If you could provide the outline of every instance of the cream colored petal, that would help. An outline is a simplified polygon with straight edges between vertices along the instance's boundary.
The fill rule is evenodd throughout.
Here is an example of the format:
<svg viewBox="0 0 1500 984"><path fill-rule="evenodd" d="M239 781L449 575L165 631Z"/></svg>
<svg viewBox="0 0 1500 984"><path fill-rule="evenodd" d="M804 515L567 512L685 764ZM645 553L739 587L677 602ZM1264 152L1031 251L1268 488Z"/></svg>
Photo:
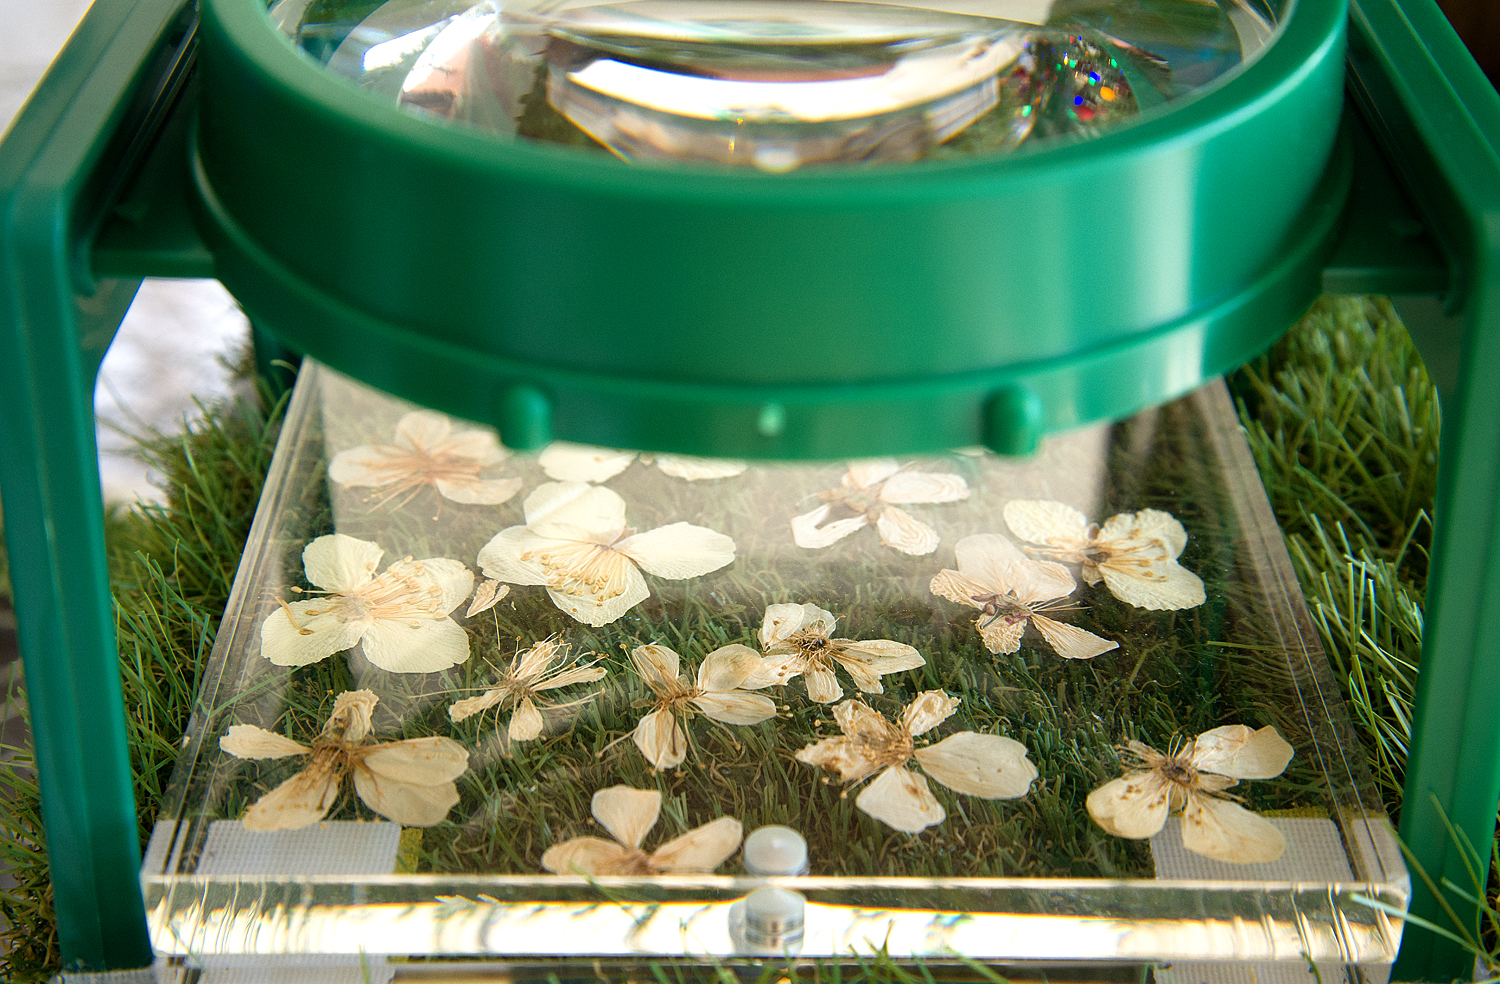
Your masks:
<svg viewBox="0 0 1500 984"><path fill-rule="evenodd" d="M915 556L927 555L936 551L940 541L938 534L932 527L916 519L902 509L887 505L879 511L876 526L883 544L904 553Z"/></svg>
<svg viewBox="0 0 1500 984"><path fill-rule="evenodd" d="M377 544L341 534L335 533L316 538L303 549L303 561L307 579L319 588L328 591L347 592L355 590L372 579L384 551Z"/></svg>
<svg viewBox="0 0 1500 984"><path fill-rule="evenodd" d="M989 652L996 654L1007 654L1017 652L1029 618L1012 619L1006 616L990 619L983 616L974 623L979 629L982 640Z"/></svg>
<svg viewBox="0 0 1500 984"><path fill-rule="evenodd" d="M566 649L565 645L554 637L549 637L520 652L512 661L511 674L518 680L530 684L542 678L550 667L563 655Z"/></svg>
<svg viewBox="0 0 1500 984"><path fill-rule="evenodd" d="M424 602L431 597L438 598L441 610L445 615L458 608L473 590L474 576L469 567L461 562L450 558L427 558L411 565L418 573L413 573L413 578L420 587L414 594ZM434 597L431 588L438 588L438 593Z"/></svg>
<svg viewBox="0 0 1500 984"><path fill-rule="evenodd" d="M736 689L754 672L759 669L762 657L754 650L740 644L731 644L715 650L705 658L697 673L697 688L707 691L726 691Z"/></svg>
<svg viewBox="0 0 1500 984"><path fill-rule="evenodd" d="M316 599L308 601L292 602L273 611L262 623L261 633L262 655L276 666L298 666L307 665L353 647L359 640L369 623L363 620L346 621L335 613L336 602L330 599Z"/></svg>
<svg viewBox="0 0 1500 984"><path fill-rule="evenodd" d="M510 457L510 452L501 445L496 434L492 430L470 430L457 431L444 443L443 448L447 453L471 459L484 467L498 463Z"/></svg>
<svg viewBox="0 0 1500 984"><path fill-rule="evenodd" d="M617 873L630 852L619 844L596 837L578 837L548 848L541 858L541 864L546 871L562 875L582 875L599 876Z"/></svg>
<svg viewBox="0 0 1500 984"><path fill-rule="evenodd" d="M947 814L931 792L925 778L901 766L892 766L871 781L856 799L856 806L869 815L895 829L914 834L944 821Z"/></svg>
<svg viewBox="0 0 1500 984"><path fill-rule="evenodd" d="M591 800L592 815L621 844L631 848L639 848L648 832L658 821L662 794L655 790L640 790L622 784L596 791Z"/></svg>
<svg viewBox="0 0 1500 984"><path fill-rule="evenodd" d="M431 450L444 442L451 432L451 421L443 414L429 410L416 410L404 415L396 425L394 439L396 444L408 448L422 450Z"/></svg>
<svg viewBox="0 0 1500 984"><path fill-rule="evenodd" d="M389 672L404 673L426 673L439 671L466 661L469 657L469 636L451 618L412 620L387 619L373 622L362 638L362 650L370 663Z"/></svg>
<svg viewBox="0 0 1500 984"><path fill-rule="evenodd" d="M537 552L568 545L570 541L562 541L540 537L523 525L502 529L478 552L477 563L486 578L522 585L542 585L548 582L548 574L545 568L534 559Z"/></svg>
<svg viewBox="0 0 1500 984"><path fill-rule="evenodd" d="M566 594L548 587L549 595L558 608L577 620L596 627L613 623L636 605L650 597L650 591L638 569L626 562L619 571L615 587L620 593L610 597Z"/></svg>
<svg viewBox="0 0 1500 984"><path fill-rule="evenodd" d="M740 684L740 689L756 690L771 686L783 685L804 672L808 664L804 657L795 652L762 658L757 666Z"/></svg>
<svg viewBox="0 0 1500 984"><path fill-rule="evenodd" d="M594 682L603 678L607 675L607 669L601 666L589 665L569 667L538 683L534 689L541 691L556 689L580 683Z"/></svg>
<svg viewBox="0 0 1500 984"><path fill-rule="evenodd" d="M965 479L959 475L947 473L927 473L915 471L904 471L893 475L883 483L879 497L884 502L896 504L925 504L954 502L968 498L970 491Z"/></svg>
<svg viewBox="0 0 1500 984"><path fill-rule="evenodd" d="M454 782L445 782L434 784L413 784L378 775L357 766L354 772L354 785L359 798L374 812L404 826L415 827L433 826L446 818L451 808L460 801Z"/></svg>
<svg viewBox="0 0 1500 984"><path fill-rule="evenodd" d="M1244 864L1272 862L1280 858L1285 850L1285 840L1281 833L1271 822L1233 802L1189 792L1186 807L1181 818L1183 844L1188 850L1221 861Z"/></svg>
<svg viewBox="0 0 1500 984"><path fill-rule="evenodd" d="M687 749L686 737L673 714L664 709L657 709L642 717L632 734L632 739L650 764L657 769L675 768L685 760Z"/></svg>
<svg viewBox="0 0 1500 984"><path fill-rule="evenodd" d="M385 743L356 750L359 760L368 771L383 778L421 785L435 785L456 779L467 769L469 752L462 744L445 737L428 737Z"/></svg>
<svg viewBox="0 0 1500 984"><path fill-rule="evenodd" d="M361 445L337 453L330 462L328 473L330 482L348 486L376 486L387 484L393 480L386 468L388 457L379 448L369 445Z"/></svg>
<svg viewBox="0 0 1500 984"><path fill-rule="evenodd" d="M219 742L221 750L238 758L250 760L273 759L302 754L309 754L311 749L290 739L257 726L240 724L230 726Z"/></svg>
<svg viewBox="0 0 1500 984"><path fill-rule="evenodd" d="M1025 745L1007 737L966 732L959 732L933 745L915 751L914 757L927 773L939 783L957 792L989 799L1010 799L1024 796L1038 775L1036 767L1029 759Z"/></svg>
<svg viewBox="0 0 1500 984"><path fill-rule="evenodd" d="M929 690L918 695L902 712L902 725L908 735L917 736L924 734L940 724L953 714L960 703L960 699L952 697L942 690Z"/></svg>
<svg viewBox="0 0 1500 984"><path fill-rule="evenodd" d="M339 693L323 730L328 735L339 737L348 742L359 742L371 733L374 710L379 701L379 696L367 688Z"/></svg>
<svg viewBox="0 0 1500 984"><path fill-rule="evenodd" d="M934 594L952 601L983 609L984 603L978 599L997 593L995 587L985 585L954 570L944 569L932 578L928 589Z"/></svg>
<svg viewBox="0 0 1500 984"><path fill-rule="evenodd" d="M732 538L712 530L684 522L678 522L626 538L615 544L615 549L632 560L648 573L670 579L682 579L699 576L725 567L735 559L735 544Z"/></svg>
<svg viewBox="0 0 1500 984"><path fill-rule="evenodd" d="M565 539L586 539L616 533L626 527L624 499L612 490L576 481L544 483L530 493L523 504L523 512L528 525L538 536Z"/></svg>
<svg viewBox="0 0 1500 984"><path fill-rule="evenodd" d="M322 819L337 800L339 775L336 770L310 766L282 783L250 806L242 820L246 830L257 831L295 829L307 826Z"/></svg>
<svg viewBox="0 0 1500 984"><path fill-rule="evenodd" d="M849 462L843 483L846 487L867 488L888 479L900 470L900 464L893 458L879 458Z"/></svg>
<svg viewBox="0 0 1500 984"><path fill-rule="evenodd" d="M846 700L833 707L833 714L836 722L845 734L851 736L860 736L876 743L901 737L896 727L862 701L856 700Z"/></svg>
<svg viewBox="0 0 1500 984"><path fill-rule="evenodd" d="M879 768L879 763L870 755L868 747L852 741L846 737L834 737L823 739L796 752L794 757L801 762L837 773L844 782L859 780L871 774Z"/></svg>
<svg viewBox="0 0 1500 984"><path fill-rule="evenodd" d="M1149 610L1183 610L1203 604L1206 599L1205 587L1201 579L1173 560L1164 560L1145 567L1133 564L1126 558L1121 561L1101 564L1098 569L1106 585L1114 596L1134 606Z"/></svg>
<svg viewBox="0 0 1500 984"><path fill-rule="evenodd" d="M726 724L743 725L755 724L773 717L777 708L771 699L763 695L736 690L719 693L708 693L696 698L692 701L707 717Z"/></svg>
<svg viewBox="0 0 1500 984"><path fill-rule="evenodd" d="M508 501L518 493L524 484L521 479L513 478L484 479L480 478L461 480L438 478L434 481L438 493L453 502L470 505L497 505Z"/></svg>
<svg viewBox="0 0 1500 984"><path fill-rule="evenodd" d="M886 674L914 669L925 665L926 661L915 648L892 640L838 640L831 656L848 671L860 690L871 693L883 693L880 677Z"/></svg>
<svg viewBox="0 0 1500 984"><path fill-rule="evenodd" d="M655 460L657 467L667 475L692 481L726 478L742 474L748 467L747 463L741 461L666 454L657 454Z"/></svg>
<svg viewBox="0 0 1500 984"><path fill-rule="evenodd" d="M832 613L814 604L775 604L767 606L759 634L760 644L768 649L777 644L784 642L798 632L807 631L826 636L831 635L837 622Z"/></svg>
<svg viewBox="0 0 1500 984"><path fill-rule="evenodd" d="M1194 744L1190 762L1200 771L1220 774L1238 779L1266 779L1281 775L1295 752L1273 725L1254 730L1244 725L1229 725L1213 729L1198 736Z"/></svg>
<svg viewBox="0 0 1500 984"><path fill-rule="evenodd" d="M863 513L820 526L830 513L832 506L825 504L810 512L793 518L790 522L795 545L807 549L815 549L829 546L868 525L868 519Z"/></svg>
<svg viewBox="0 0 1500 984"><path fill-rule="evenodd" d="M597 483L606 481L625 470L636 457L636 452L604 448L558 441L547 446L538 457L538 463L549 477L556 480Z"/></svg>
<svg viewBox="0 0 1500 984"><path fill-rule="evenodd" d="M490 609L509 594L510 586L493 579L486 579L475 590L472 601L465 613L465 617L472 617Z"/></svg>
<svg viewBox="0 0 1500 984"><path fill-rule="evenodd" d="M833 669L822 664L808 661L804 673L804 681L809 699L819 703L831 703L840 699L844 693Z"/></svg>
<svg viewBox="0 0 1500 984"><path fill-rule="evenodd" d="M1119 644L1074 626L1047 618L1041 615L1033 615L1031 622L1058 654L1065 659L1087 659L1118 648Z"/></svg>
<svg viewBox="0 0 1500 984"><path fill-rule="evenodd" d="M720 817L664 844L650 855L652 864L658 871L669 873L700 873L713 871L738 849L742 838L742 824L732 817Z"/></svg>
<svg viewBox="0 0 1500 984"><path fill-rule="evenodd" d="M1002 514L1007 525L1016 536L1025 541L1074 549L1087 545L1089 521L1083 513L1063 503L1049 500L1015 500L1005 504Z"/></svg>
<svg viewBox="0 0 1500 984"><path fill-rule="evenodd" d="M1086 801L1088 812L1099 825L1113 835L1133 839L1147 838L1159 831L1165 823L1170 809L1171 783L1157 772L1139 771L1109 782L1091 792Z"/></svg>
<svg viewBox="0 0 1500 984"><path fill-rule="evenodd" d="M960 539L955 547L955 555L960 573L988 587L991 593L1004 593L1013 581L1008 572L1015 565L1026 563L1026 558L1008 538L998 534L978 534Z"/></svg>
<svg viewBox="0 0 1500 984"><path fill-rule="evenodd" d="M641 678L655 692L669 692L679 687L680 657L676 652L667 647L655 644L638 647L631 652L631 660Z"/></svg>
<svg viewBox="0 0 1500 984"><path fill-rule="evenodd" d="M449 707L448 713L451 721L456 723L476 714L485 711L499 703L504 696L506 692L500 689L493 689L486 692L482 695L457 701Z"/></svg>
<svg viewBox="0 0 1500 984"><path fill-rule="evenodd" d="M1132 513L1124 513L1112 517L1101 526L1097 540L1100 544L1111 547L1150 543L1158 545L1168 559L1175 559L1180 555L1187 542L1187 534L1181 523L1169 513L1159 510L1147 509Z"/></svg>
<svg viewBox="0 0 1500 984"><path fill-rule="evenodd" d="M1069 570L1057 562L1025 560L1009 568L1003 576L1003 582L1020 603L1031 605L1039 604L1069 595L1076 589L1076 584Z"/></svg>
<svg viewBox="0 0 1500 984"><path fill-rule="evenodd" d="M543 728L543 717L530 697L523 697L517 704L507 730L508 738L513 741L528 741L536 739L541 733Z"/></svg>

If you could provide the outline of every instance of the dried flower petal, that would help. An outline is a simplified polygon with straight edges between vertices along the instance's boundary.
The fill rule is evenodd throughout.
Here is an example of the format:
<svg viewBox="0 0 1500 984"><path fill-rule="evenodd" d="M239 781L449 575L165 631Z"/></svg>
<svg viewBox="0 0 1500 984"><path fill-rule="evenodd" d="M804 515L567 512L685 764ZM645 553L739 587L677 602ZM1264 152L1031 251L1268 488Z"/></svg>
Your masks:
<svg viewBox="0 0 1500 984"><path fill-rule="evenodd" d="M539 455L538 462L547 476L557 481L573 482L602 483L624 471L636 457L636 452L618 450L558 441L550 444Z"/></svg>
<svg viewBox="0 0 1500 984"><path fill-rule="evenodd" d="M521 479L481 478L481 471L509 457L492 432L475 430L453 432L451 420L431 410L419 410L408 414L398 423L392 444L361 445L335 454L329 466L329 480L347 486L366 486L384 490L376 504L403 504L424 487L433 487L440 496L462 504L496 505L513 497L522 487Z"/></svg>
<svg viewBox="0 0 1500 984"><path fill-rule="evenodd" d="M640 846L659 817L661 794L655 790L639 790L619 785L595 792L591 805L594 818L616 838L615 843L595 837L576 837L547 849L540 862L545 869L558 874L611 875L652 875L662 873L698 873L713 871L739 847L743 829L737 819L723 816L671 840L648 855Z"/></svg>
<svg viewBox="0 0 1500 984"><path fill-rule="evenodd" d="M836 623L832 613L814 604L779 604L767 606L759 636L767 656L751 680L756 687L783 683L798 675L804 675L809 698L826 704L839 699L844 693L836 678L834 666L841 666L849 673L861 691L872 693L883 693L880 676L924 666L926 661L914 647L890 640L856 640L830 637Z"/></svg>
<svg viewBox="0 0 1500 984"><path fill-rule="evenodd" d="M1294 752L1273 726L1255 730L1242 725L1227 725L1204 733L1190 745L1167 755L1134 740L1121 750L1145 768L1135 767L1091 792L1085 803L1091 816L1107 833L1140 840L1161 831L1170 812L1181 811L1184 847L1208 857L1232 863L1259 863L1277 860L1285 850L1284 838L1274 825L1235 802L1235 797L1223 792L1245 778L1270 778L1283 772Z"/></svg>
<svg viewBox="0 0 1500 984"><path fill-rule="evenodd" d="M939 540L937 532L897 506L905 504L945 503L968 498L968 484L961 476L945 473L922 473L903 468L893 458L850 462L839 488L822 493L823 498L832 501L791 521L794 542L801 547L810 549L826 547L872 523L876 526L883 544L912 555L926 555L936 550ZM827 522L835 506L852 511L854 515Z"/></svg>
<svg viewBox="0 0 1500 984"><path fill-rule="evenodd" d="M509 594L510 587L496 580L486 579L475 589L472 602L466 611L465 617L472 617L490 609Z"/></svg>
<svg viewBox="0 0 1500 984"><path fill-rule="evenodd" d="M554 664L568 659L568 646L552 638L548 638L515 655L498 684L479 696L458 701L449 707L449 718L456 723L496 706L512 706L514 710L506 732L511 741L528 741L539 737L544 727L544 719L538 703L549 706L539 694L579 683L594 682L604 677L608 670L594 664L565 665L554 670ZM595 696L591 694L580 699L587 700Z"/></svg>
<svg viewBox="0 0 1500 984"><path fill-rule="evenodd" d="M653 693L653 709L642 717L630 736L650 764L657 769L675 768L687 758L687 738L680 721L697 712L724 724L745 725L755 724L775 716L775 703L768 698L739 688L758 677L759 654L739 644L722 647L706 656L693 685L678 676L680 661L677 653L662 645L639 646L631 652L631 659L641 677Z"/></svg>

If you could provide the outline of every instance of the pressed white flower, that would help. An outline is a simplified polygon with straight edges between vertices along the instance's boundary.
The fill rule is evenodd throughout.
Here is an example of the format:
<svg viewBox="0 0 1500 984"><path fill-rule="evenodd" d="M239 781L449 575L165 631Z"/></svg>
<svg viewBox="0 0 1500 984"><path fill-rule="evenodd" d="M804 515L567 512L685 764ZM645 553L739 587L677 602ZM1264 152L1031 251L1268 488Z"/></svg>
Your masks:
<svg viewBox="0 0 1500 984"><path fill-rule="evenodd" d="M574 838L547 849L541 860L542 866L552 873L609 876L654 875L664 873L703 873L713 871L739 847L743 831L739 820L725 816L698 827L647 854L640 845L659 817L661 793L619 785L595 792L591 804L593 816L616 840L612 841L590 836Z"/></svg>
<svg viewBox="0 0 1500 984"><path fill-rule="evenodd" d="M486 579L476 586L471 603L465 613L465 617L471 617L493 608L500 601L509 594L510 586L493 579Z"/></svg>
<svg viewBox="0 0 1500 984"><path fill-rule="evenodd" d="M842 665L862 692L883 693L881 675L925 666L925 660L914 647L890 640L856 640L831 637L836 621L831 612L809 603L770 605L766 610L759 638L766 657L761 669L752 678L753 682L782 683L798 675L804 675L809 699L828 704L844 695L835 673L835 665Z"/></svg>
<svg viewBox="0 0 1500 984"><path fill-rule="evenodd" d="M486 577L521 585L545 585L555 605L579 621L598 627L614 621L651 595L641 571L669 579L686 579L720 569L735 560L735 543L729 536L682 521L639 534L625 525L625 501L611 489L579 482L544 483L528 496L523 506L526 524L501 530L480 552L477 560Z"/></svg>
<svg viewBox="0 0 1500 984"><path fill-rule="evenodd" d="M936 550L940 539L935 530L898 506L909 504L944 503L967 499L970 491L964 478L956 474L920 472L903 468L893 459L876 459L850 463L839 488L820 493L820 497L828 501L813 511L791 519L794 542L805 549L826 547L866 526L874 524L883 544L910 555L926 555ZM853 515L827 522L836 509L852 511Z"/></svg>
<svg viewBox="0 0 1500 984"><path fill-rule="evenodd" d="M679 676L680 658L676 652L662 645L648 645L635 648L630 655L638 673L652 691L654 708L641 719L630 737L653 767L666 770L680 765L687 755L687 739L681 723L696 712L721 723L739 725L755 724L775 716L775 704L768 698L741 688L758 689L770 683L757 683L751 678L761 666L762 656L748 647L732 643L709 654L699 668L695 683Z"/></svg>
<svg viewBox="0 0 1500 984"><path fill-rule="evenodd" d="M1038 774L1023 744L1007 737L963 731L923 748L915 748L914 739L938 726L952 714L960 702L939 689L920 693L904 710L899 723L890 722L859 700L847 700L833 707L834 716L843 734L814 743L796 753L796 760L838 773L843 782L855 782L880 772L856 799L857 808L897 830L914 833L942 822L947 814L930 790L925 777L905 767L912 758L937 782L959 793L990 799L1011 799L1025 795Z"/></svg>
<svg viewBox="0 0 1500 984"><path fill-rule="evenodd" d="M1064 562L1082 564L1082 579L1091 586L1103 580L1113 595L1129 604L1151 610L1179 610L1203 605L1206 596L1202 580L1177 561L1188 540L1183 525L1168 512L1151 509L1115 515L1102 525L1090 524L1083 513L1062 503L1044 500L1019 500L1008 503L1002 512L1007 523L1020 539L1043 545L1026 549Z"/></svg>
<svg viewBox="0 0 1500 984"><path fill-rule="evenodd" d="M378 697L369 690L341 692L319 736L310 747L253 725L233 725L220 740L221 750L238 758L255 760L307 755L312 759L305 768L253 803L242 821L248 830L298 829L323 819L336 802L345 776L352 772L357 795L373 812L406 826L431 826L443 820L459 799L454 780L467 769L468 753L459 743L442 736L365 745L371 729L371 716Z"/></svg>
<svg viewBox="0 0 1500 984"><path fill-rule="evenodd" d="M392 443L363 445L337 453L329 464L329 479L344 486L367 486L379 489L376 505L403 504L424 487L432 487L443 497L461 504L495 505L505 502L521 490L522 480L514 478L483 478L480 473L510 456L492 432L481 430L453 430L451 421L443 415L426 409L407 413L397 424Z"/></svg>
<svg viewBox="0 0 1500 984"><path fill-rule="evenodd" d="M537 705L540 693L576 684L598 681L606 675L606 668L591 664L566 666L553 670L554 664L567 658L568 645L552 639L546 639L513 657L508 669L496 687L485 691L482 695L455 702L449 709L450 719L455 723L493 707L513 706L514 710L508 726L508 737L514 741L533 740L540 735L543 725L543 717Z"/></svg>
<svg viewBox="0 0 1500 984"><path fill-rule="evenodd" d="M377 544L340 534L330 534L313 540L303 551L305 573L321 597L289 603L279 598L279 608L265 619L261 628L262 652L274 665L297 666L310 664L361 643L366 658L377 667L394 672L434 672L461 663L469 657L469 636L448 615L464 601L473 587L473 573L457 560L439 558L398 560L377 576L375 572L384 551Z"/></svg>
<svg viewBox="0 0 1500 984"><path fill-rule="evenodd" d="M539 455L538 462L549 477L559 481L580 481L599 484L623 472L637 456L637 452L603 448L566 442L553 442ZM691 481L707 480L737 476L747 469L747 464L741 461L669 454L655 454L654 460L657 467L667 475Z"/></svg>
<svg viewBox="0 0 1500 984"><path fill-rule="evenodd" d="M1204 732L1192 744L1164 754L1138 741L1130 741L1120 750L1133 761L1125 775L1092 791L1085 802L1090 815L1106 832L1125 838L1144 839L1161 830L1169 814L1180 811L1184 846L1191 851L1218 860L1236 863L1274 862L1286 849L1283 836L1272 823L1234 802L1239 798L1225 792L1241 779L1265 779L1281 775L1295 752L1271 725L1255 731L1244 725L1228 725Z"/></svg>
<svg viewBox="0 0 1500 984"><path fill-rule="evenodd" d="M959 570L944 569L932 578L929 589L936 595L981 610L975 623L988 650L993 653L1016 653L1027 625L1033 625L1061 657L1082 660L1118 648L1118 644L1071 625L1054 620L1043 613L1057 609L1059 602L1074 591L1077 586L1068 570L1058 563L1029 560L1006 538L998 534L980 534L961 539L955 549Z"/></svg>

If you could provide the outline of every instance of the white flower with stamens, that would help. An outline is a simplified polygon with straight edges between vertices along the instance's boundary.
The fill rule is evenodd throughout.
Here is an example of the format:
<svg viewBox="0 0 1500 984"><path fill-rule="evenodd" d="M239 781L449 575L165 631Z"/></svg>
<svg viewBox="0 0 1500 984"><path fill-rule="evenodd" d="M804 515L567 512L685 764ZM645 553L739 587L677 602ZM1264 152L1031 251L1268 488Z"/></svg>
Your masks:
<svg viewBox="0 0 1500 984"><path fill-rule="evenodd" d="M876 459L850 463L839 488L821 493L819 497L829 501L810 512L791 520L794 542L805 549L826 547L873 523L883 544L910 555L925 555L935 551L939 543L938 532L897 506L912 504L943 503L966 499L970 493L965 478L955 474L920 472L904 468L893 459ZM855 513L825 524L836 508Z"/></svg>
<svg viewBox="0 0 1500 984"><path fill-rule="evenodd" d="M920 693L903 712L899 723L892 723L859 700L844 701L832 709L843 735L811 744L796 753L796 760L838 773L844 782L855 782L880 772L856 799L857 808L897 830L914 833L942 822L947 814L929 788L925 777L905 767L912 758L937 782L953 791L992 800L1024 797L1038 774L1023 745L1012 738L962 731L924 748L915 748L914 739L938 726L952 714L960 702L939 689Z"/></svg>
<svg viewBox="0 0 1500 984"><path fill-rule="evenodd" d="M547 849L541 860L542 866L552 873L598 876L626 876L712 872L740 846L743 831L739 821L731 817L720 817L670 841L648 854L640 847L646 835L655 824L660 812L661 794L654 790L641 790L619 785L595 792L591 804L593 816L616 840L612 841L590 836L574 838Z"/></svg>
<svg viewBox="0 0 1500 984"><path fill-rule="evenodd" d="M781 683L803 674L809 698L820 703L832 703L844 694L836 677L835 665L843 666L860 690L869 693L883 693L881 675L925 666L925 660L914 647L889 640L856 640L830 637L836 621L831 612L809 603L768 605L759 637L766 658L761 669L752 678L752 682Z"/></svg>
<svg viewBox="0 0 1500 984"><path fill-rule="evenodd" d="M1103 580L1112 594L1131 605L1151 610L1181 610L1203 604L1207 595L1200 577L1182 567L1178 561L1188 537L1181 523L1167 512L1151 509L1115 515L1101 526L1090 524L1083 513L1062 503L1043 500L1021 500L1008 503L1002 511L1007 524L1021 539L1046 546L1025 548L1030 552L1068 563L1080 563L1083 580L1091 586Z"/></svg>
<svg viewBox="0 0 1500 984"><path fill-rule="evenodd" d="M549 477L559 481L580 481L599 484L623 472L637 456L637 452L611 449L554 441L539 455L538 462ZM672 454L656 454L653 461L664 474L690 481L708 480L737 476L747 469L747 464L741 461Z"/></svg>
<svg viewBox="0 0 1500 984"><path fill-rule="evenodd" d="M255 802L246 812L243 826L252 831L296 829L322 820L337 801L344 777L352 773L356 794L373 812L405 826L424 827L439 823L459 800L454 780L467 769L468 753L461 744L442 736L367 745L371 727L371 715L378 698L371 690L341 692L321 733L310 747L253 725L232 725L220 740L221 750L238 758L254 760L310 755L309 765Z"/></svg>
<svg viewBox="0 0 1500 984"><path fill-rule="evenodd" d="M445 558L414 560L409 557L389 565L383 573L375 573L384 551L376 544L338 533L315 538L303 551L305 575L323 597L291 602L278 598L279 608L265 619L261 628L262 652L276 666L304 666L361 643L366 658L377 667L393 672L435 672L465 661L469 655L469 635L448 616L471 593L474 575L463 563Z"/></svg>
<svg viewBox="0 0 1500 984"><path fill-rule="evenodd" d="M514 741L533 740L541 734L544 719L537 705L540 693L580 683L594 682L606 676L606 669L592 664L565 666L554 670L552 666L567 657L567 645L552 639L547 639L516 655L497 687L487 690L480 696L459 701L449 707L449 717L455 723L496 706L515 708L508 726L508 737Z"/></svg>
<svg viewBox="0 0 1500 984"><path fill-rule="evenodd" d="M524 502L525 525L503 529L479 552L478 563L487 577L522 585L544 585L556 606L576 619L596 627L608 624L651 595L641 571L669 579L685 579L718 570L735 560L735 543L730 537L683 521L638 534L625 525L625 501L611 489L578 482L543 483Z"/></svg>
<svg viewBox="0 0 1500 984"><path fill-rule="evenodd" d="M775 704L767 697L747 691L769 685L751 679L761 667L762 657L749 647L732 643L709 654L699 668L695 683L679 676L680 658L676 652L662 645L645 645L632 650L631 659L638 673L651 690L653 709L641 719L630 737L653 767L667 770L681 764L687 756L687 738L681 723L696 713L725 724L752 725L775 716Z"/></svg>
<svg viewBox="0 0 1500 984"><path fill-rule="evenodd" d="M440 496L461 504L495 505L505 502L521 490L522 480L514 478L483 478L480 473L510 456L490 430L453 430L451 421L444 415L424 409L406 414L397 424L392 443L362 445L337 453L329 464L329 480L347 486L365 486L379 489L377 506L394 502L401 506L424 487L433 487Z"/></svg>
<svg viewBox="0 0 1500 984"><path fill-rule="evenodd" d="M929 590L943 598L981 610L975 621L987 650L996 654L1017 652L1027 624L1035 627L1058 654L1067 659L1085 659L1118 648L1118 644L1043 614L1058 610L1060 601L1073 593L1077 585L1066 568L1054 562L1027 560L1007 538L997 534L981 534L964 538L955 546L958 570L944 569L932 578Z"/></svg>
<svg viewBox="0 0 1500 984"><path fill-rule="evenodd" d="M1184 847L1196 853L1231 863L1263 863L1277 860L1285 850L1284 837L1273 824L1235 802L1239 798L1225 792L1242 779L1266 779L1281 775L1295 752L1271 725L1255 731L1244 725L1228 725L1204 732L1192 744L1164 754L1134 739L1120 750L1133 761L1125 775L1090 792L1086 804L1091 817L1107 832L1124 838L1145 839L1160 831L1171 813L1180 812Z"/></svg>

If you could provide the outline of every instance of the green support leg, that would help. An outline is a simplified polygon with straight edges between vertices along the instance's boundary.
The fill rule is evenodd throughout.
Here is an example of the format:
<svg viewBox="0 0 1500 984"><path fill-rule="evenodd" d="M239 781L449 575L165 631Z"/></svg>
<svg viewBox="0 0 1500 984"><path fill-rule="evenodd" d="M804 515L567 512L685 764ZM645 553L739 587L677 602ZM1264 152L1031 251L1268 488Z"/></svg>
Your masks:
<svg viewBox="0 0 1500 984"><path fill-rule="evenodd" d="M92 398L97 367L140 281L131 278L95 280L88 268L86 242L153 139L155 124L178 90L162 88L162 79L180 80L193 25L181 0L97 0L0 147L0 476L19 636L26 678L59 936L65 970L88 971L141 968L152 959L139 880L139 838L107 572Z"/></svg>

